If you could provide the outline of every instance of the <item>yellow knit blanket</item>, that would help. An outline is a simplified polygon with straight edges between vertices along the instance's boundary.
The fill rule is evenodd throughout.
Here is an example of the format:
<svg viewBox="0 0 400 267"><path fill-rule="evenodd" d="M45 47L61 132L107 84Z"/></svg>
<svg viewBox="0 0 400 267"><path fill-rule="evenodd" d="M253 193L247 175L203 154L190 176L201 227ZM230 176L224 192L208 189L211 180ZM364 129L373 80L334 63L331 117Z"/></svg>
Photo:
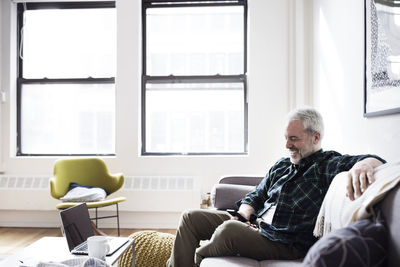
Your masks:
<svg viewBox="0 0 400 267"><path fill-rule="evenodd" d="M129 236L134 239L135 257L135 267L166 267L166 262L170 256L172 249L175 237L174 235L166 233L162 233L154 231L142 231L134 233ZM130 247L121 257L118 262L118 267L123 267L132 266L132 247Z"/></svg>

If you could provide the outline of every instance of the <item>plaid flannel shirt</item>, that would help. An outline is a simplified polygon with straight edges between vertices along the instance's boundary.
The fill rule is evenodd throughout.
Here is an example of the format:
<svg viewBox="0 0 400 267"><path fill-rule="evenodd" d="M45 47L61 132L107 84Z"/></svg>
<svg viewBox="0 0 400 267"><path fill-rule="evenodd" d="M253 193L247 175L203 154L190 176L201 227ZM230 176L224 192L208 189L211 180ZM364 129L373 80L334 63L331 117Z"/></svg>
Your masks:
<svg viewBox="0 0 400 267"><path fill-rule="evenodd" d="M249 193L240 201L236 204L249 204L254 208L257 216L260 217L272 206L277 205L271 225L261 221L259 225L262 235L273 241L277 241L292 245L298 249L305 252L314 244L317 239L312 234L318 213L325 195L332 180L338 173L349 170L356 162L369 157L373 157L385 163L383 159L374 155L363 155L355 156L343 155L334 151L322 151L322 149L303 159L297 164L291 163L289 158L283 158L276 162L259 185L253 191Z"/></svg>

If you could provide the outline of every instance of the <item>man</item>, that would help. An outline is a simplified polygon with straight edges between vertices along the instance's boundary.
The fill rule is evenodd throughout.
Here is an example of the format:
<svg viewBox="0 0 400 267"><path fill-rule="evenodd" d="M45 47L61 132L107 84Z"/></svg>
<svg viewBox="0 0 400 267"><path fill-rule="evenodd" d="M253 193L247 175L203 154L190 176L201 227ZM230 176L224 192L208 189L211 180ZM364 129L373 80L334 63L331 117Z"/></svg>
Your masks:
<svg viewBox="0 0 400 267"><path fill-rule="evenodd" d="M334 151L323 151L320 146L324 131L322 118L317 110L307 107L295 110L289 114L285 133L286 147L289 151L289 158L283 158L274 164L260 184L237 203L239 208L238 213L245 218L248 222L240 222L236 216L233 217L225 211L203 210L192 210L184 212L180 221L172 253L167 266L183 267L198 266L203 258L217 256L230 256L239 255L259 260L272 259L295 259L304 257L307 251L316 240L312 233L318 213L324 197L333 178L342 171L349 171L347 190L347 196L352 200L360 196L370 183L374 182L373 172L376 167L386 162L382 159L373 155L362 155L356 156L342 155ZM200 240L211 240L207 243L198 248ZM257 217L257 221L249 221L252 215Z"/></svg>

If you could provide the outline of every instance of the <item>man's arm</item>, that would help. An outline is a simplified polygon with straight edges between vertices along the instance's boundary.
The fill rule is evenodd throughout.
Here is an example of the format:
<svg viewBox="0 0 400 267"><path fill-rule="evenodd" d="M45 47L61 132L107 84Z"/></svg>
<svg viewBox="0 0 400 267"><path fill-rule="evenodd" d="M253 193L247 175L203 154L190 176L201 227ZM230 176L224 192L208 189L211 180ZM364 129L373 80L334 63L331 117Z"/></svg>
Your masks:
<svg viewBox="0 0 400 267"><path fill-rule="evenodd" d="M347 192L347 196L352 200L361 196L364 191L365 191L369 184L372 184L375 180L373 174L375 168L383 164L381 161L375 158L370 157L362 160L353 165L353 167L349 170L348 175Z"/></svg>

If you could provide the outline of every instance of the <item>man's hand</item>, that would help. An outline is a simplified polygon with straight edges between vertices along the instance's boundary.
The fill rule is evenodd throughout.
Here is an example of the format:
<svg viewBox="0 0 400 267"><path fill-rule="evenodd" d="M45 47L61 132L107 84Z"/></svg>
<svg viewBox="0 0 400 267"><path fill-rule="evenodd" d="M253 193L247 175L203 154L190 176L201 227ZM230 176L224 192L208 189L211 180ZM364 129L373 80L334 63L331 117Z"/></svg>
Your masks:
<svg viewBox="0 0 400 267"><path fill-rule="evenodd" d="M382 162L374 158L367 158L358 162L349 170L348 175L347 191L347 195L352 201L361 196L363 192L367 189L367 187L375 181L373 173L374 173L374 168L383 164Z"/></svg>
<svg viewBox="0 0 400 267"><path fill-rule="evenodd" d="M247 204L241 204L238 211L237 212L244 217L247 221L246 223L250 224L250 222L249 222L251 214L254 213L254 208L251 206ZM237 220L239 219L235 216L232 218Z"/></svg>
<svg viewBox="0 0 400 267"><path fill-rule="evenodd" d="M254 223L250 221L250 219L252 215L255 211L253 207L247 204L241 204L238 211L236 212L238 213L248 221L244 222L246 224L254 228L258 228L258 225L256 224L252 224ZM240 219L236 216L235 216L231 218L235 220L239 220Z"/></svg>

